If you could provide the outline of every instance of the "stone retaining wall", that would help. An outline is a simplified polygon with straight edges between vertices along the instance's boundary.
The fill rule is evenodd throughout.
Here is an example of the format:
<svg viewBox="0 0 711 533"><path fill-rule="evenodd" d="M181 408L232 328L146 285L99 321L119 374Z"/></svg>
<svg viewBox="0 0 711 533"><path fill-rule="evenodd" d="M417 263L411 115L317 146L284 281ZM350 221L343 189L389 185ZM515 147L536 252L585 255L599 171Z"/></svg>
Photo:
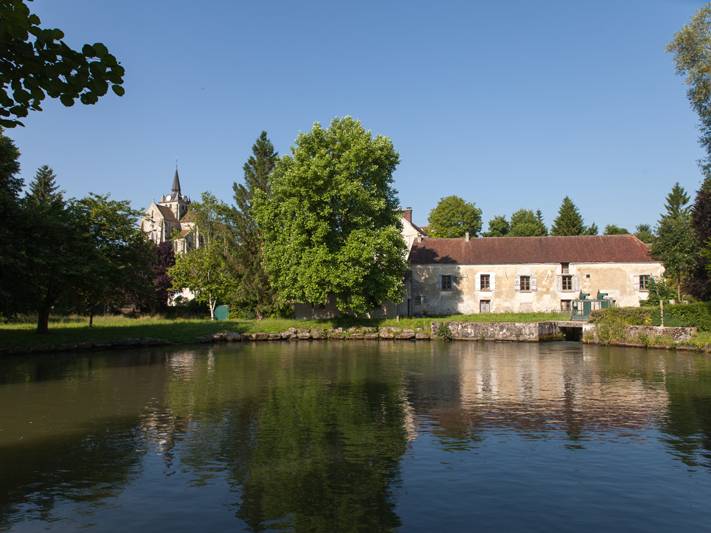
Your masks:
<svg viewBox="0 0 711 533"><path fill-rule="evenodd" d="M601 340L598 334L597 328L593 325L589 325L585 329L583 342L597 344L606 344L626 346L634 346L673 345L678 344L682 345L688 342L698 333L698 329L694 327L672 327L650 326L625 326L623 331L619 338Z"/></svg>

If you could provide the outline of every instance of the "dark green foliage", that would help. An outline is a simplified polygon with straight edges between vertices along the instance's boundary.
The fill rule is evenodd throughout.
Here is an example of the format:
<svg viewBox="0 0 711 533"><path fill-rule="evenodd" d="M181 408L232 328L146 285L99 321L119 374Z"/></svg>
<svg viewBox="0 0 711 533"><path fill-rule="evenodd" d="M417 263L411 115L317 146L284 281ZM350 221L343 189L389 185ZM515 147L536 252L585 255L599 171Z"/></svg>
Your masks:
<svg viewBox="0 0 711 533"><path fill-rule="evenodd" d="M476 207L474 203L470 203L459 197L453 195L442 198L434 209L430 213L428 219L428 230L431 237L450 238L464 237L467 232L472 237L476 237L481 230L482 224L481 217L482 213L480 209Z"/></svg>
<svg viewBox="0 0 711 533"><path fill-rule="evenodd" d="M540 211L536 212L525 209L520 209L512 214L510 228L508 235L513 237L534 236L545 236L548 232L546 227L540 215Z"/></svg>
<svg viewBox="0 0 711 533"><path fill-rule="evenodd" d="M584 235L594 236L599 234L599 229L597 225L593 222L591 225L585 228Z"/></svg>
<svg viewBox="0 0 711 533"><path fill-rule="evenodd" d="M564 236L583 235L586 229L579 211L570 198L566 196L561 205L558 215L551 228L551 235L558 236Z"/></svg>
<svg viewBox="0 0 711 533"><path fill-rule="evenodd" d="M493 217L490 221L488 225L489 229L483 236L488 237L503 237L508 235L510 231L510 225L508 221L505 216L501 215Z"/></svg>
<svg viewBox="0 0 711 533"><path fill-rule="evenodd" d="M149 308L153 312L164 312L168 310L168 301L171 291L172 281L168 273L169 269L175 265L175 256L173 248L173 243L171 241L162 243L156 247L152 265L153 281L153 297L146 302Z"/></svg>
<svg viewBox="0 0 711 533"><path fill-rule="evenodd" d="M652 243L655 237L654 233L650 225L646 224L640 224L636 226L635 236L640 240L648 244Z"/></svg>
<svg viewBox="0 0 711 533"><path fill-rule="evenodd" d="M604 235L618 235L629 234L629 231L625 228L613 224L609 224L605 226Z"/></svg>
<svg viewBox="0 0 711 533"><path fill-rule="evenodd" d="M676 287L671 284L665 278L650 278L648 286L648 296L645 302L645 306L658 306L662 300L666 305L671 301L676 299L677 296L676 291Z"/></svg>
<svg viewBox="0 0 711 533"><path fill-rule="evenodd" d="M66 202L57 187L53 173L46 167L42 167L37 173L30 187L30 191L23 201L23 206L27 213L25 251L23 304L30 310L36 311L38 315L37 329L38 333L47 333L49 315L55 306L68 301L73 295L76 289L84 283L89 273L89 265L93 250L87 222L81 209L73 202Z"/></svg>
<svg viewBox="0 0 711 533"><path fill-rule="evenodd" d="M241 276L233 304L235 310L242 313L253 313L258 318L274 314L277 310L275 306L275 296L264 265L261 236L252 208L255 192L260 191L268 197L270 189L270 177L278 160L278 155L268 137L267 133L263 131L252 148L252 155L244 165L244 183L234 183L233 188L236 207L234 211L234 224L236 235L236 258Z"/></svg>
<svg viewBox="0 0 711 533"><path fill-rule="evenodd" d="M151 300L153 291L152 269L156 256L155 245L146 239L137 225L139 213L130 208L129 202L112 200L107 196L91 194L75 203L82 220L77 222L86 225L91 254L84 258L85 268L85 275L70 296L76 303L79 312L88 314L91 326L95 313L129 304L138 304Z"/></svg>
<svg viewBox="0 0 711 533"><path fill-rule="evenodd" d="M123 82L124 70L103 43L85 44L79 52L64 43L64 32L55 28L42 28L40 18L31 13L25 0L3 0L0 5L0 126L11 127L22 125L20 119L27 116L29 110L41 110L41 104L45 97L57 98L66 106L72 106L77 98L84 104L94 104L111 89L119 96L124 94Z"/></svg>
<svg viewBox="0 0 711 533"><path fill-rule="evenodd" d="M699 299L706 300L711 298L711 276L708 271L711 266L711 262L708 255L708 251L711 246L711 177L706 177L697 193L692 209L691 222L698 243L702 244L707 253L698 257L686 284L687 289L691 295Z"/></svg>
<svg viewBox="0 0 711 533"><path fill-rule="evenodd" d="M0 128L0 315L7 317L12 314L17 306L17 298L21 297L20 282L23 275L23 242L25 237L24 222L24 215L20 207L20 194L22 186L22 181L17 175L20 169L18 160L20 154L12 140L4 136Z"/></svg>

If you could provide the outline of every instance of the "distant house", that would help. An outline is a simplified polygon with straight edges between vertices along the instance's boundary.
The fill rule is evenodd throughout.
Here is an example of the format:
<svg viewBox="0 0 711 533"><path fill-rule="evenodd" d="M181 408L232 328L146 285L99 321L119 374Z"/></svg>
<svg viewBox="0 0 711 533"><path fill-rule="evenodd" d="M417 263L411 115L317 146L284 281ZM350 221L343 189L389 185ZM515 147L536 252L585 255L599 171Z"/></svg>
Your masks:
<svg viewBox="0 0 711 533"><path fill-rule="evenodd" d="M141 229L155 244L172 241L175 253L179 254L200 247L200 238L199 231L193 219L190 209L190 199L182 194L178 171L176 167L170 194L164 195L159 202L152 202L147 209L141 222Z"/></svg>
<svg viewBox="0 0 711 533"><path fill-rule="evenodd" d="M411 207L406 207L401 213L400 222L402 226L402 235L407 245L408 254L416 239L426 237L425 231L412 222L412 215L413 211Z"/></svg>
<svg viewBox="0 0 711 533"><path fill-rule="evenodd" d="M567 311L581 290L595 297L598 290L606 293L621 306L637 306L647 298L649 279L663 275L663 265L651 257L647 245L632 235L607 236L459 238L455 239L417 238L413 244L409 255L410 273L408 284L410 315L440 315L456 313Z"/></svg>

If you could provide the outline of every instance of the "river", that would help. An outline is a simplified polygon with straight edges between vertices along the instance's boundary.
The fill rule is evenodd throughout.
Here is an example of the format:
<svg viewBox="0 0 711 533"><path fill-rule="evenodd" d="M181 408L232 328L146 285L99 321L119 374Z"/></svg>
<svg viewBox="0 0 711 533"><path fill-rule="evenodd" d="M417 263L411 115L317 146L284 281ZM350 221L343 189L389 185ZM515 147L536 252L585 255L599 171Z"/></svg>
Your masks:
<svg viewBox="0 0 711 533"><path fill-rule="evenodd" d="M24 531L251 531L274 530L319 531L658 531L711 530L711 359L705 355L565 343L397 342L344 341L240 344L69 355L9 357L0 360L0 530Z"/></svg>

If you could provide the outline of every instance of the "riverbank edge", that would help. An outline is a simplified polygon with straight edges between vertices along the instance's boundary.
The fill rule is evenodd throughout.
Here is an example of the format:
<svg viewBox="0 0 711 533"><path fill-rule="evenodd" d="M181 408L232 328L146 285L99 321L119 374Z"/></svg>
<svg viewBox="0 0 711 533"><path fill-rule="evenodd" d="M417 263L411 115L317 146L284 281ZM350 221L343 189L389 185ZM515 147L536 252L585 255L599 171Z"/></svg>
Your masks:
<svg viewBox="0 0 711 533"><path fill-rule="evenodd" d="M697 333L696 328L668 328L648 326L628 326L615 338L606 338L599 333L596 325L590 323L574 324L562 321L518 322L441 322L433 321L428 328L371 327L288 329L280 333L242 333L231 331L222 331L181 341L150 338L129 338L103 342L84 342L16 348L0 348L0 355L14 355L101 351L117 349L243 342L275 342L324 341L328 340L341 341L429 341L433 340L462 341L528 342L545 342L566 339L564 329L574 327L582 328L581 343L596 345L662 349L711 353L711 345L695 345L688 343Z"/></svg>

